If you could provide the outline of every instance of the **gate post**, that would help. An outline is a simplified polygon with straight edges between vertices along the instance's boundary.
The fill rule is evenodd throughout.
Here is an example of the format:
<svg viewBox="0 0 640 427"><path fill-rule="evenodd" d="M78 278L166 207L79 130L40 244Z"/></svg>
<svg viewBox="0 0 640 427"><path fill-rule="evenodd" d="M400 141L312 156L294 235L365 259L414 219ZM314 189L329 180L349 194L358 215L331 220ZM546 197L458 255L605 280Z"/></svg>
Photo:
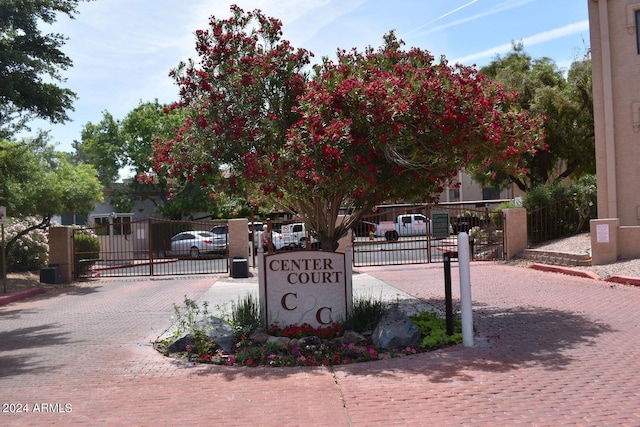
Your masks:
<svg viewBox="0 0 640 427"><path fill-rule="evenodd" d="M527 212L525 208L510 208L502 210L504 218L503 229L505 246L504 251L505 260L509 260L511 259L521 252L527 249L528 238L527 237Z"/></svg>
<svg viewBox="0 0 640 427"><path fill-rule="evenodd" d="M49 241L49 265L55 264L58 265L61 275L62 281L65 283L71 283L74 277L74 266L73 231L72 227L50 227L48 239Z"/></svg>
<svg viewBox="0 0 640 427"><path fill-rule="evenodd" d="M443 256L444 262L445 297L445 306L446 328L446 332L449 336L453 335L454 331L453 306L452 301L452 294L451 271L451 258L458 258L458 252L444 252Z"/></svg>

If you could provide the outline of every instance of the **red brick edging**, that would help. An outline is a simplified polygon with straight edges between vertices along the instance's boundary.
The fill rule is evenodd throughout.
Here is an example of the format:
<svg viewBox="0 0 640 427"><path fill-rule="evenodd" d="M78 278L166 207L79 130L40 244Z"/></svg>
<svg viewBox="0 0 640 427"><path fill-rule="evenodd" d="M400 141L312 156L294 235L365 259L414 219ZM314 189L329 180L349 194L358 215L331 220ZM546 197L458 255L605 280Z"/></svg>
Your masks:
<svg viewBox="0 0 640 427"><path fill-rule="evenodd" d="M531 264L530 268L542 271L553 272L589 278L596 280L600 280L600 277L596 274L592 272L588 271L574 269L561 266L554 265L538 264ZM640 283L640 279L638 282Z"/></svg>
<svg viewBox="0 0 640 427"><path fill-rule="evenodd" d="M0 306L8 304L12 302L33 296L39 294L47 292L44 288L35 288L27 290L4 296L0 296Z"/></svg>

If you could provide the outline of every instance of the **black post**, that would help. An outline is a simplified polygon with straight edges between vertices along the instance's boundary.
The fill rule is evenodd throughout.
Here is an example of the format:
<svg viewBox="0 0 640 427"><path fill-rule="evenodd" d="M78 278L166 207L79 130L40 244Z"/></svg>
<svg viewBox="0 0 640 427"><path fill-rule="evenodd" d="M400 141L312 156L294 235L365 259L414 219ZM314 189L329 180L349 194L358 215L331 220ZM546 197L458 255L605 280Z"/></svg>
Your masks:
<svg viewBox="0 0 640 427"><path fill-rule="evenodd" d="M451 258L457 258L458 255L457 252L445 252L443 255L444 261L445 295L445 303L446 325L446 331L447 335L453 335L454 331L452 296L451 271Z"/></svg>

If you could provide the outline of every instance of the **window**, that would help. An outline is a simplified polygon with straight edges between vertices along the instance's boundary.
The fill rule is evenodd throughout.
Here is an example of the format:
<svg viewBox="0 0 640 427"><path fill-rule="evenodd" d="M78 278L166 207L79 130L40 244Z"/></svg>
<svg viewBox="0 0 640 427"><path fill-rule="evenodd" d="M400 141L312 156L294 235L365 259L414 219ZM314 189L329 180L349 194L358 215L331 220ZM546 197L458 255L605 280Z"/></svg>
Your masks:
<svg viewBox="0 0 640 427"><path fill-rule="evenodd" d="M113 234L116 235L131 235L131 217L116 217L113 221L113 225L114 229Z"/></svg>
<svg viewBox="0 0 640 427"><path fill-rule="evenodd" d="M131 217L117 217L113 219L113 235L131 235ZM95 217L94 221L96 225L96 229L95 231L97 235L109 235L109 229L111 226L110 217Z"/></svg>

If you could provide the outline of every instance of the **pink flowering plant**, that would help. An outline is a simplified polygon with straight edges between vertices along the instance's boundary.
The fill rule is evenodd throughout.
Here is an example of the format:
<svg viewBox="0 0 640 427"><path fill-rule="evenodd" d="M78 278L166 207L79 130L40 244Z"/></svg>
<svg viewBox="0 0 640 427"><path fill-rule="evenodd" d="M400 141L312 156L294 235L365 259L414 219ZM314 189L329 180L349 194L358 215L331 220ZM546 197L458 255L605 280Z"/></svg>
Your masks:
<svg viewBox="0 0 640 427"><path fill-rule="evenodd" d="M46 230L37 228L31 230L27 233L19 236L14 244L10 246L7 255L7 272L22 272L38 270L47 264L49 247L48 242L48 236ZM24 218L8 218L5 228L5 239L10 240L21 233L25 230L40 222L36 217L26 217Z"/></svg>
<svg viewBox="0 0 640 427"><path fill-rule="evenodd" d="M261 323L256 305L257 301L252 298L245 298L235 305L232 314L228 320L235 331L242 331L235 334L233 348L226 351L218 347L215 342L207 341L207 336L204 331L194 326L197 314L202 309L189 299L184 313L178 311L178 326L181 331L191 331L192 342L184 347L184 352L176 354L194 363L209 363L230 366L246 366L250 367L263 366L279 367L294 366L328 366L373 361L388 357L412 355L461 342L460 323L456 321L456 334L450 337L445 337L445 321L434 313L421 312L411 319L421 330L421 342L419 346L388 350L375 348L370 335L364 331L373 331L384 311L385 305L382 301L369 298L355 298L353 311L345 322L335 323L317 327L308 324L294 325L285 325L273 324L265 330L259 327ZM345 335L347 331L357 333L349 335L349 340ZM158 350L163 351L166 347L159 345ZM173 336L176 340L181 334ZM265 334L271 338L265 340Z"/></svg>
<svg viewBox="0 0 640 427"><path fill-rule="evenodd" d="M234 356L234 363L249 366L328 366L375 360L379 358L378 352L369 344L342 343L340 339L343 329L341 325L335 324L325 327L312 328L309 324L298 326L294 325L283 328L273 325L269 328L269 332L282 337L293 337L287 346L268 342L259 346L253 346L248 343L238 349ZM226 364L226 359L220 359L221 364Z"/></svg>

